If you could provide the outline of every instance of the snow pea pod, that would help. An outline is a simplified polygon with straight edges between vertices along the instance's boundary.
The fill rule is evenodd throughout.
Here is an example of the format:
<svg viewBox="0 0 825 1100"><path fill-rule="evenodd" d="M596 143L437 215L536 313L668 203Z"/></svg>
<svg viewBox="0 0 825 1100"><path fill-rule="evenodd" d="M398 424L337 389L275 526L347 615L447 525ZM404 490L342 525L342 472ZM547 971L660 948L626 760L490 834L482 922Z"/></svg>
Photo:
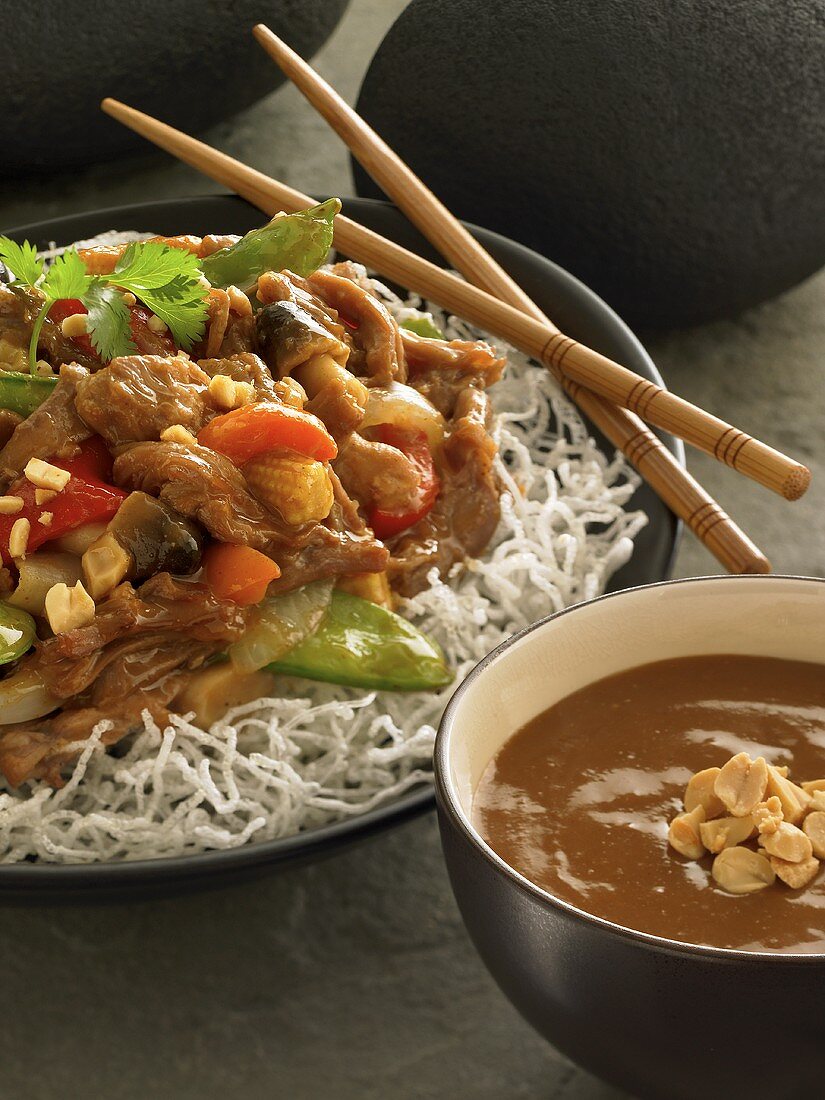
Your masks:
<svg viewBox="0 0 825 1100"><path fill-rule="evenodd" d="M10 410L24 417L28 417L53 391L57 383L57 377L38 376L3 370L0 374L0 408Z"/></svg>
<svg viewBox="0 0 825 1100"><path fill-rule="evenodd" d="M275 217L267 225L248 233L236 243L201 260L201 269L211 284L217 287L237 286L244 289L254 284L260 275L268 271L289 270L306 277L316 270L325 260L332 245L334 216L341 210L340 199L332 198L321 204L292 214Z"/></svg>
<svg viewBox="0 0 825 1100"><path fill-rule="evenodd" d="M34 620L27 612L4 603L0 601L0 664L6 664L17 659L27 652L33 643L36 635L36 628Z"/></svg>
<svg viewBox="0 0 825 1100"><path fill-rule="evenodd" d="M378 605L345 592L335 590L326 616L316 631L274 663L268 666L271 671L360 688L399 691L435 690L449 684L453 678L439 646L405 619Z"/></svg>

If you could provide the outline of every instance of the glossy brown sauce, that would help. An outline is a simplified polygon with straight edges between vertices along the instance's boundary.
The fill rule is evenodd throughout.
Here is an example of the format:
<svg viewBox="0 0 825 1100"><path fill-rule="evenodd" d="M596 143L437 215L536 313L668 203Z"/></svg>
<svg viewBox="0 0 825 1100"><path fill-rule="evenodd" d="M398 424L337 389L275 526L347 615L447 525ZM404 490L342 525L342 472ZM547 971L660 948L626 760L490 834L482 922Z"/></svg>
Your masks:
<svg viewBox="0 0 825 1100"><path fill-rule="evenodd" d="M779 883L756 894L736 897L717 888L710 875L711 856L694 863L676 854L667 844L667 822L682 809L683 790L692 773L724 762L740 750L789 767L795 781L825 778L825 665L765 658L720 655L664 661L642 666L599 681L560 701L511 736L488 766L476 792L473 811L474 826L504 860L543 889L589 912L630 928L686 942L739 949L806 952L825 951L825 866L807 888L796 892Z"/></svg>

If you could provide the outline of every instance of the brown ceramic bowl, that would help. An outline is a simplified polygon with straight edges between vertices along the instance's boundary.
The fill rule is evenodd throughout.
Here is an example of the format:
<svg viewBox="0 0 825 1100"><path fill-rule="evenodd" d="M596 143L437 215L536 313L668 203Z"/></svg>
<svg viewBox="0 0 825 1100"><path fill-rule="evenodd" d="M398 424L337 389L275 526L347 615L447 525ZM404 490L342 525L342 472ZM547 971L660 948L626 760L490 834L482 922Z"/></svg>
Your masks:
<svg viewBox="0 0 825 1100"><path fill-rule="evenodd" d="M443 847L455 895L474 944L499 985L528 1021L560 1050L592 1072L645 1098L684 1100L734 1098L782 1100L823 1095L825 1088L825 1014L822 1010L825 954L771 954L689 945L628 929L591 915L537 887L497 856L471 824L471 800L487 763L510 734L553 703L598 679L655 660L724 652L822 662L825 657L825 581L791 576L706 577L631 589L572 607L517 634L482 661L457 690L445 713L438 735L435 759L437 797Z"/></svg>

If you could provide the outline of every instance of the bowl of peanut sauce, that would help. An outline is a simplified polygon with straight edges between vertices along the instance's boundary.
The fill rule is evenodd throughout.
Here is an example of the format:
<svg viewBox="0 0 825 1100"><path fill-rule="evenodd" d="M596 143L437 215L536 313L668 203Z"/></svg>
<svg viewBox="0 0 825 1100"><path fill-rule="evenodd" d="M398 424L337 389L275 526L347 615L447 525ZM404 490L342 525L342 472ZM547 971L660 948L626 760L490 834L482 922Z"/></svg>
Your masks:
<svg viewBox="0 0 825 1100"><path fill-rule="evenodd" d="M659 1100L704 1097L790 1098L825 1094L825 1015L820 1008L825 969L825 580L778 576L719 577L674 581L621 591L562 611L517 634L479 663L453 696L439 730L435 756L437 801L443 848L454 892L472 940L500 987L533 1026L572 1060L634 1095Z"/></svg>

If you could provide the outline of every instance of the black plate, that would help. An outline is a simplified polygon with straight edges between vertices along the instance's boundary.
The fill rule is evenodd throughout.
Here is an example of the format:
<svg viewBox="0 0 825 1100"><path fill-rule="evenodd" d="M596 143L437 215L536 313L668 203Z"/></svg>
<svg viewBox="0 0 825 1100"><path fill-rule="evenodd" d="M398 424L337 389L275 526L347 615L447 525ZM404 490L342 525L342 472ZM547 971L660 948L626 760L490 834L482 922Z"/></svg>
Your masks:
<svg viewBox="0 0 825 1100"><path fill-rule="evenodd" d="M236 849L154 860L84 865L17 864L0 866L0 898L52 901L119 895L130 892L163 893L222 883L273 867L313 859L433 807L433 790L426 788L404 794L390 803L351 819L278 840L250 844ZM659 384L663 382L653 363L633 333L600 298L564 270L538 254L499 235L471 226L474 233L562 330ZM6 231L13 237L47 247L49 243L67 244L110 229L148 231L164 235L245 232L263 222L262 213L233 196L207 196L140 204L63 217ZM610 590L657 581L669 576L681 531L680 523L645 484L633 496L629 507L644 509L651 521L638 537L632 559L611 580ZM345 199L345 213L366 226L434 261L439 258L393 205L375 200ZM662 435L669 449L684 463L681 441Z"/></svg>

